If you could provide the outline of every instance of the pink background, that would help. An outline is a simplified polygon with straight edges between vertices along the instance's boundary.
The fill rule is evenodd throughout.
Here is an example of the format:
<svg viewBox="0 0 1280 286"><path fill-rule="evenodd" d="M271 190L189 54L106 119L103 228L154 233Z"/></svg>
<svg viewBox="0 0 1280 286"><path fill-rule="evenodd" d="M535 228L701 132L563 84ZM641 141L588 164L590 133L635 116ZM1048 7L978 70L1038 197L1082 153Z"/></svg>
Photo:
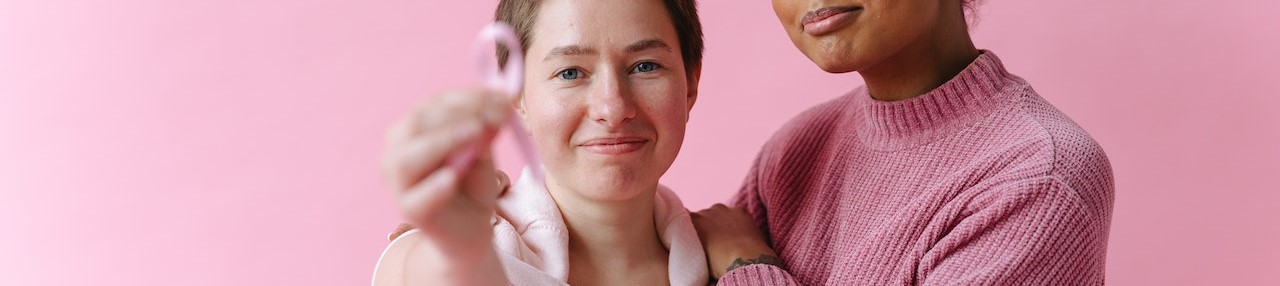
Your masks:
<svg viewBox="0 0 1280 286"><path fill-rule="evenodd" d="M398 216L375 168L386 126L431 92L475 82L465 56L472 35L490 15L494 1L70 0L1 0L0 5L0 285L363 285ZM991 0L984 6L974 35L979 46L996 51L1014 72L1028 79L1042 95L1072 116L1105 147L1114 165L1118 187L1108 263L1109 282L1119 285L1280 285L1280 186L1280 94L1271 86L1280 75L1280 22L1274 15L1280 1L1112 1ZM735 191L760 144L791 115L862 83L855 75L826 75L801 56L783 34L767 1L703 1L708 48L702 90L683 153L665 179L694 210L724 199Z"/></svg>

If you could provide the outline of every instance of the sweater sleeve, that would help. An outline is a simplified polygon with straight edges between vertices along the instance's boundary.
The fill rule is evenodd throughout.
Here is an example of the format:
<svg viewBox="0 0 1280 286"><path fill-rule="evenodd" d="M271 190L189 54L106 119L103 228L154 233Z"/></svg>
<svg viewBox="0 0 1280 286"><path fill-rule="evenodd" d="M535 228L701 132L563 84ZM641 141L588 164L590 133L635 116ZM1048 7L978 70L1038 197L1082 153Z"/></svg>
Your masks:
<svg viewBox="0 0 1280 286"><path fill-rule="evenodd" d="M767 220L767 214L761 192L761 162L764 152L757 156L749 171L740 190L729 199L727 206L743 208L750 214L760 230L768 236L769 232Z"/></svg>
<svg viewBox="0 0 1280 286"><path fill-rule="evenodd" d="M729 201L729 206L745 208L768 239L769 233L766 208L762 196L761 172L762 170L761 161L764 156L765 152L761 152L751 168L740 190ZM780 267L768 264L756 264L740 267L728 272L718 281L716 285L800 285L790 273Z"/></svg>
<svg viewBox="0 0 1280 286"><path fill-rule="evenodd" d="M767 264L754 264L737 268L725 274L717 283L717 285L800 285L790 273L779 267Z"/></svg>
<svg viewBox="0 0 1280 286"><path fill-rule="evenodd" d="M917 268L918 285L1102 285L1109 218L1105 212L1089 205L1069 185L1054 177L1043 177L1021 181L992 189L989 197L975 199L968 213L925 254Z"/></svg>

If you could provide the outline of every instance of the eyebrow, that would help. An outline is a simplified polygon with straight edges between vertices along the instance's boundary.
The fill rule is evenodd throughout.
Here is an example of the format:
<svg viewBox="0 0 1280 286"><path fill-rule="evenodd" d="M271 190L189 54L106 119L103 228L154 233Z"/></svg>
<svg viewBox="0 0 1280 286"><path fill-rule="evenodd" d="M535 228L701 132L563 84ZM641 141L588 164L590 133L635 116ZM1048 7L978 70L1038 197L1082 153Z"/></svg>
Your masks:
<svg viewBox="0 0 1280 286"><path fill-rule="evenodd" d="M562 46L552 49L544 59L544 61L549 60L554 57L561 56L593 55L599 53L594 49L580 46L576 45L568 45L566 46Z"/></svg>
<svg viewBox="0 0 1280 286"><path fill-rule="evenodd" d="M659 39L647 39L632 44L626 47L626 52L631 53L635 53L651 49L662 49L668 52L672 51L671 47L665 42Z"/></svg>
<svg viewBox="0 0 1280 286"><path fill-rule="evenodd" d="M544 59L546 61L554 57L565 56L594 55L599 53L596 49L575 45L568 45L557 47L552 49ZM665 41L656 38L638 41L624 48L627 53L636 53L652 49L661 49L671 53L672 49Z"/></svg>

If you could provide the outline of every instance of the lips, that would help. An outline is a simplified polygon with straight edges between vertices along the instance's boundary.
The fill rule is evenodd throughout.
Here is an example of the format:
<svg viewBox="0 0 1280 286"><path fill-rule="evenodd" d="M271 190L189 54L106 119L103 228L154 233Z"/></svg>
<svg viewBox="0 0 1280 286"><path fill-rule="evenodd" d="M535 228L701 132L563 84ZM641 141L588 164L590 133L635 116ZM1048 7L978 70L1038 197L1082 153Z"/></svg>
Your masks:
<svg viewBox="0 0 1280 286"><path fill-rule="evenodd" d="M808 12L802 19L801 24L805 33L814 36L820 36L834 31L848 23L857 15L862 11L862 7L856 6L847 6L845 7L828 7L815 10Z"/></svg>
<svg viewBox="0 0 1280 286"><path fill-rule="evenodd" d="M648 139L637 137L612 137L608 138L601 138L589 140L579 145L591 153L606 155L618 155L633 152L639 150L649 143Z"/></svg>

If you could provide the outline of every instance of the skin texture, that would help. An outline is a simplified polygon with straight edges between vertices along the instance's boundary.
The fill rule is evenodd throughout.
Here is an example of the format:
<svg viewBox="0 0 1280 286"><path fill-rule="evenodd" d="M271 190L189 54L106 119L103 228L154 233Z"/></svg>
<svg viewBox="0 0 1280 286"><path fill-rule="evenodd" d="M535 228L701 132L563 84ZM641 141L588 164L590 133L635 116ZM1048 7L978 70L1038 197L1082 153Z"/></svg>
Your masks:
<svg viewBox="0 0 1280 286"><path fill-rule="evenodd" d="M570 230L570 284L606 285L613 281L634 281L641 284L667 284L666 250L658 239L653 220L653 202L658 180L673 162L683 141L685 125L697 94L685 73L675 30L661 1L579 1L557 0L544 3L533 31L534 38L529 45L525 93L518 112L528 125L548 173L547 188L559 206ZM621 147L592 144L598 140L624 139L640 142ZM615 153L617 148L628 149L625 153Z"/></svg>
<svg viewBox="0 0 1280 286"><path fill-rule="evenodd" d="M505 283L491 243L493 232L489 221L497 199L511 182L493 168L491 142L512 107L525 123L546 170L548 191L560 208L569 230L570 285L611 285L621 281L642 285L664 285L668 282L666 249L660 241L653 221L654 199L658 180L677 157L696 94L698 71L686 73L676 32L662 1L588 1L548 0L541 5L526 52L525 83L521 97L515 100L486 89L462 89L443 92L418 107L390 130L382 167L411 226L401 226L388 237L393 239L413 227L422 231L426 247L410 259L432 267L413 273L450 285L493 285ZM466 170L449 169L448 158L475 147L478 155Z"/></svg>
<svg viewBox="0 0 1280 286"><path fill-rule="evenodd" d="M955 75L979 55L968 34L962 1L955 0L774 0L773 6L780 22L795 46L822 70L832 73L858 72L864 79L871 93L877 99L888 101L905 99L925 93ZM820 36L805 34L802 20L807 12L826 7L862 7L854 19L836 31Z"/></svg>
<svg viewBox="0 0 1280 286"><path fill-rule="evenodd" d="M874 99L885 101L905 100L923 94L941 85L961 71L979 55L968 34L963 2L959 0L773 0L773 6L780 22L795 46L822 70L831 73L858 72L865 82L868 90ZM693 214L693 219L708 256L709 270L716 279L746 262L776 261L775 254L756 225L744 209L716 205ZM857 7L840 26L826 33L806 33L804 19L809 12L831 7Z"/></svg>

